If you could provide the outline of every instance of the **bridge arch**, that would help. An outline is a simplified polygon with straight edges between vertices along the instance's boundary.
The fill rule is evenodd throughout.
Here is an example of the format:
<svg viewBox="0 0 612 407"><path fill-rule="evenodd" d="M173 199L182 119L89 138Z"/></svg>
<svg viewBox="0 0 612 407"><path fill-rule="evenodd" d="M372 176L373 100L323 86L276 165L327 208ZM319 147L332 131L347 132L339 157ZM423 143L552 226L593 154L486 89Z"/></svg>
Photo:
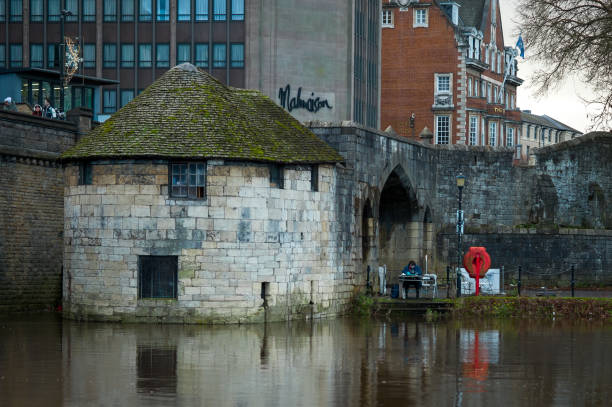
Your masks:
<svg viewBox="0 0 612 407"><path fill-rule="evenodd" d="M380 188L380 196L378 204L378 239L377 243L379 264L386 264L391 274L395 277L410 260L414 260L421 265L424 263L428 248L432 247L431 243L433 232L431 211L428 206L424 210L418 199L415 185L401 165L398 165L389 171Z"/></svg>

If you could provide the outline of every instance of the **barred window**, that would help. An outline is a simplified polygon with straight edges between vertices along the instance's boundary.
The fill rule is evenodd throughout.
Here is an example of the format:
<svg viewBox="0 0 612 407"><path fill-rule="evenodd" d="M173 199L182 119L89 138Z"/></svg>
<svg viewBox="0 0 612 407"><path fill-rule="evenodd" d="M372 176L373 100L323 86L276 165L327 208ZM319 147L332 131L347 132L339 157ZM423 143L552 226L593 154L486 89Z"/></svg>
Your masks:
<svg viewBox="0 0 612 407"><path fill-rule="evenodd" d="M175 163L171 164L171 196L176 197L199 199L205 198L206 194L206 164L201 162L196 162L192 163Z"/></svg>
<svg viewBox="0 0 612 407"><path fill-rule="evenodd" d="M436 116L436 144L449 144L450 140L450 116Z"/></svg>
<svg viewBox="0 0 612 407"><path fill-rule="evenodd" d="M507 135L506 146L508 146L510 147L514 145L514 128L510 127L508 127L507 130Z"/></svg>
<svg viewBox="0 0 612 407"><path fill-rule="evenodd" d="M177 298L178 274L178 256L139 256L138 260L138 298Z"/></svg>

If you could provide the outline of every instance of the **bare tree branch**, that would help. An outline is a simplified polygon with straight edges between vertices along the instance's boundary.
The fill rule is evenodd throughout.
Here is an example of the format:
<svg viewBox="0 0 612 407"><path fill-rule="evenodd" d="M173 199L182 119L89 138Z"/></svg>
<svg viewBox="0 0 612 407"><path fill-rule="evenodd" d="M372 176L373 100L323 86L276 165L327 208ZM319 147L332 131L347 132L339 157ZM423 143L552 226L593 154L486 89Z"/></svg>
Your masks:
<svg viewBox="0 0 612 407"><path fill-rule="evenodd" d="M596 106L596 113L590 117L592 127L612 128L612 0L520 0L518 6L519 26L524 38L526 48L536 62L540 62L545 68L536 71L532 79L539 93L545 93L556 87L558 83L576 72L591 87L595 96L585 101Z"/></svg>

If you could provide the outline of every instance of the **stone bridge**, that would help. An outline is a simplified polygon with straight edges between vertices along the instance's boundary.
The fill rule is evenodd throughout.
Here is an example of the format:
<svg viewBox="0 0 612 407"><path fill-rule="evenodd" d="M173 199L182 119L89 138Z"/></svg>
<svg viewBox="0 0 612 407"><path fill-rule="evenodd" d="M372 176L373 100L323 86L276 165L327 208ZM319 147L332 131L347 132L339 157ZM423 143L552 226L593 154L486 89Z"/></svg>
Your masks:
<svg viewBox="0 0 612 407"><path fill-rule="evenodd" d="M515 267L518 261L513 253L524 253L523 262L537 262L542 270L571 261L585 262L584 256L572 257L571 251L563 251L556 241L551 244L556 248L543 263L539 257L542 249L550 251L551 233L573 235L578 230L591 230L571 239L581 247L591 245L594 264L604 278L611 280L612 250L612 224L609 213L612 190L612 133L594 133L571 142L539 150L536 167L522 166L515 162L513 149L500 147L437 146L417 142L347 123L340 124L313 122L308 126L347 159L338 169L338 212L342 218L344 264L354 265L354 282L364 283L367 266L374 270L383 263L395 275L412 259L431 272L442 272L447 265L456 263L455 221L458 193L455 177L461 173L466 176L462 205L465 212L467 245L488 245L493 248L494 264ZM525 234L530 234L530 244L524 248ZM600 240L588 239L588 235L599 236ZM507 247L498 242L506 239Z"/></svg>

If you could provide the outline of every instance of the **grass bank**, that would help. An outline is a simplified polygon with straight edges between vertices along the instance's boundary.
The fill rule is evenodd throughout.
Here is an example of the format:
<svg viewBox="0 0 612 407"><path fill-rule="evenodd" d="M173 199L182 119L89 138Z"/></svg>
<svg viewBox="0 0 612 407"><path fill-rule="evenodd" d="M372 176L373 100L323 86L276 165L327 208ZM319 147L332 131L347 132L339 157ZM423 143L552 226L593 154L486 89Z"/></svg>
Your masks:
<svg viewBox="0 0 612 407"><path fill-rule="evenodd" d="M612 298L568 298L500 297L478 296L480 297L464 297L457 299L439 299L434 302L451 303L453 310L447 315L453 318L491 318L514 319L537 319L612 322ZM384 315L389 304L399 302L385 297L372 297L364 295L359 295L354 299L352 311L356 315L365 316Z"/></svg>
<svg viewBox="0 0 612 407"><path fill-rule="evenodd" d="M486 317L509 318L550 319L608 321L612 322L612 298L544 298L510 297L466 297L454 300L454 315L458 317Z"/></svg>

